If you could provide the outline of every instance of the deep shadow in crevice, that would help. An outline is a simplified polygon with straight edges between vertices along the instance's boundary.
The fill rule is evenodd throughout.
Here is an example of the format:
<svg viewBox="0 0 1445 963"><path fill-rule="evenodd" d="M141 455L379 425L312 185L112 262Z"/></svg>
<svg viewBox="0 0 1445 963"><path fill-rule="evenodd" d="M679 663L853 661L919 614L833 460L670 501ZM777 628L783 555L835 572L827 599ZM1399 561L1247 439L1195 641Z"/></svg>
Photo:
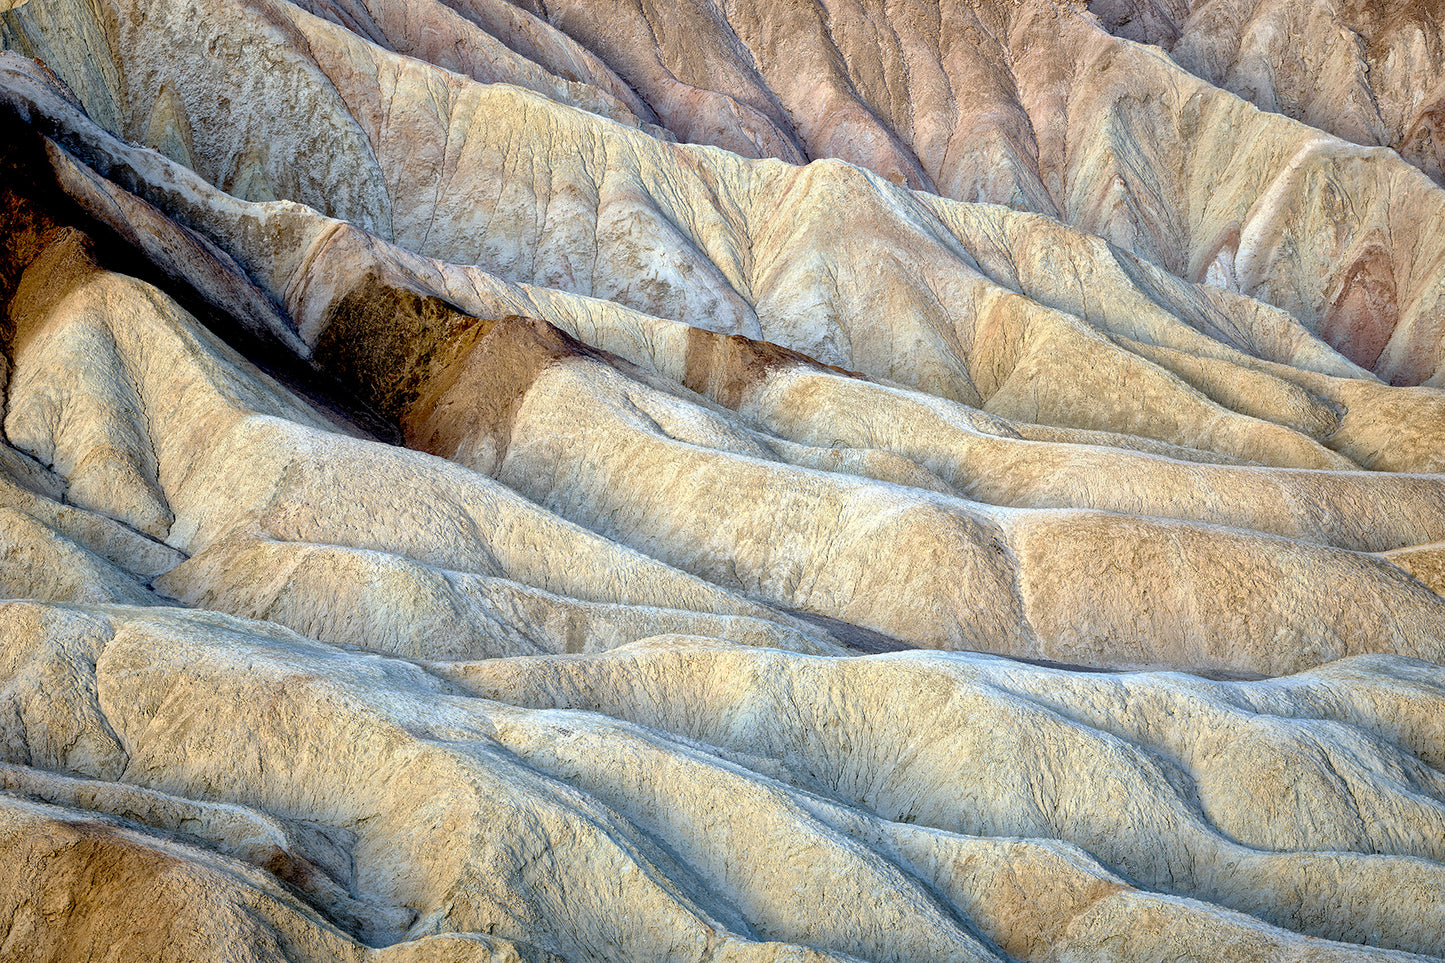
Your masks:
<svg viewBox="0 0 1445 963"><path fill-rule="evenodd" d="M223 342L290 391L303 398L339 426L387 444L401 445L400 428L331 376L300 357L278 341L255 334L210 301L187 280L164 271L110 227L81 209L62 190L47 159L43 135L9 109L0 105L0 341L8 355L14 333L7 309L23 271L45 246L47 236L59 227L74 227L91 238L94 260L103 269L137 278L163 291Z"/></svg>

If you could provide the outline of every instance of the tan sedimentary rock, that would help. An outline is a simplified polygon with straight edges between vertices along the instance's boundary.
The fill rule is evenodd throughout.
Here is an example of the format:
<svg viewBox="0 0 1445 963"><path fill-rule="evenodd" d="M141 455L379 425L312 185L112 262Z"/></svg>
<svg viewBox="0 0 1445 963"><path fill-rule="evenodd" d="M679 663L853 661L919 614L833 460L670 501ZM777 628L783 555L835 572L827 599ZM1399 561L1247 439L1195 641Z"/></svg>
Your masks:
<svg viewBox="0 0 1445 963"><path fill-rule="evenodd" d="M372 360L318 343L317 360L352 378L374 378L378 407L396 415L410 444L495 476L498 482L408 453L325 433L305 405L241 369L157 291L89 266L79 234L61 232L25 273L11 306L20 332L6 428L9 437L57 465L78 504L156 530L186 552L212 552L205 577L165 576L161 590L193 601L220 600L330 638L425 656L413 638L434 606L463 627L484 615L460 616L486 588L459 573L511 579L594 602L643 604L754 618L768 611L745 598L859 624L910 642L1106 664L1163 664L1277 674L1358 652L1391 651L1436 658L1445 602L1389 564L1332 548L1387 550L1437 539L1445 523L1434 478L1264 474L1258 468L1187 466L1149 455L1120 455L1070 466L1068 447L1006 440L957 428L959 461L934 460L930 477L957 484L974 472L1013 489L1000 500L1057 506L1089 501L1093 482L1132 458L1142 515L1173 514L1193 521L997 508L961 497L793 463L799 448L730 415L568 338L542 321L451 318L450 351L428 369L373 335L344 341L395 358L417 377L392 393ZM322 583L279 577L273 540L362 550L317 557ZM1209 509L1209 491L1224 505L1241 495L1263 518L1255 524L1308 542L1250 533L1251 516L1235 514L1235 532L1197 524L1225 521L1229 508ZM580 569L552 564L527 542L600 552L610 562ZM477 500L491 507L481 547L447 535L446 510L480 534ZM76 341L118 352L111 365L64 366ZM1343 583L1338 607L1319 605L1313 585L1320 577ZM890 424L902 448L911 434L905 395ZM393 582L392 599L376 609L363 598L377 581ZM846 375L816 374L820 389L868 385ZM72 408L101 413L93 423L61 421L55 413ZM1389 621L1362 625L1353 613L1361 606L1383 609ZM847 407L863 412L889 397L876 388ZM413 476L407 504L395 504L396 479ZM425 347L425 335L397 323L405 344ZM805 363L784 356L769 385ZM775 402L774 411L807 413L808 402ZM631 631L690 631L685 620ZM1009 446L1044 449L1032 460L1009 455ZM57 369L86 375L74 386L53 377ZM1130 496L1115 486L1109 508L1124 508ZM1290 518L1293 499L1318 507ZM203 431L221 440L213 446L190 440ZM943 432L932 427L935 451L946 451ZM1348 504L1352 525L1331 521ZM858 448L879 450L878 439L858 439Z"/></svg>
<svg viewBox="0 0 1445 963"><path fill-rule="evenodd" d="M1384 554L1386 558L1438 593L1445 594L1445 545L1434 543L1434 544L1402 548Z"/></svg>
<svg viewBox="0 0 1445 963"><path fill-rule="evenodd" d="M367 911L375 946L436 931L486 932L575 958L696 957L706 945L725 958L991 959L997 946L1028 960L1097 950L1100 930L1130 928L1131 958L1152 958L1187 938L1196 952L1308 959L1355 959L1362 950L1319 940L1382 932L1388 945L1437 953L1438 930L1412 920L1413 887L1438 885L1428 820L1412 835L1382 837L1383 821L1419 811L1420 803L1377 770L1404 766L1417 792L1437 792L1437 687L1406 661L1348 664L1282 685L1186 682L1177 677L1078 675L973 656L900 656L838 661L666 637L606 656L469 662L423 668L321 646L256 622L157 610L16 605L5 608L12 691L23 708L5 732L54 733L30 749L30 764L73 770L80 780L6 768L4 784L50 806L122 806L158 850L180 822L183 842L222 854L189 857L189 873L219 863L235 880L226 899L265 900L251 864L279 866L309 904L281 921L283 937ZM1329 732L1355 805L1373 807L1371 823L1298 821L1304 809L1263 807L1241 769L1211 747L1243 743L1259 777L1286 785L1317 768L1315 733ZM1255 916L1134 889L1080 846L1156 887L1237 907ZM345 738L299 752L284 722L321 724ZM1301 782L1325 812L1339 787ZM1250 850L1213 829L1206 817L1250 838ZM1172 706L1179 720L1158 730L1155 706ZM35 673L47 678L48 699L30 699ZM189 805L183 796L201 791L225 804ZM306 958L334 959L314 934ZM793 938L814 948L787 951L766 941ZM130 788L101 783L123 765Z"/></svg>
<svg viewBox="0 0 1445 963"><path fill-rule="evenodd" d="M1135 3L1130 0L1097 0L1089 6L1115 33L1165 48L1177 62L1198 76L1272 111L1283 113L1356 143L1388 145L1439 182L1445 159L1445 119L1441 67L1441 10L1437 4L1415 0L1295 4L1275 2L1207 2Z"/></svg>
<svg viewBox="0 0 1445 963"><path fill-rule="evenodd" d="M500 0L35 1L0 12L0 957L291 961L1445 959L1445 393L1440 392L1445 197L1418 169L1387 152L1260 111L1187 62L1186 51L1262 41L1261 25L1298 18L1311 57L1333 24L1358 21L1381 57L1403 49L1414 12L1390 26L1320 0L1298 13L1259 3L1243 40L1209 20L1221 5L1027 3L509 3ZM1373 90L1401 92L1408 62L1381 69Z"/></svg>
<svg viewBox="0 0 1445 963"><path fill-rule="evenodd" d="M369 43L357 34L284 3L257 2L212 18L163 3L101 12L54 3L55 28L21 9L8 29L12 45L47 59L111 129L143 140L164 88L182 99L179 115L206 140L193 160L204 177L242 197L301 200L426 254L478 264L510 278L595 295L694 324L757 333L815 354L836 345L799 326L803 307L830 309L850 328L849 286L831 292L815 255L832 249L834 263L866 260L880 277L868 300L891 288L903 316L936 313L932 299L903 295L916 265L932 290L945 290L958 269L918 260L888 224L904 215L908 234L929 215L909 212L904 192L862 190L849 206L818 202L850 181L827 164L797 176L787 168L746 166L595 120L514 88L490 87ZM654 64L636 68L667 86L706 68L717 78L730 135L781 109L838 130L838 145L806 156L840 156L888 174L937 162L997 173L1017 169L1035 188L943 191L954 198L1009 202L1058 216L1191 281L1211 280L1283 308L1356 361L1398 384L1427 381L1439 365L1442 195L1435 185L1387 151L1370 152L1255 108L1192 77L1163 57L1110 35L1080 4L950 4L945 18L952 60L924 45L883 51L884 76L864 76L848 59L875 61L882 48L862 36L849 41L787 22L819 13L749 5L726 16L712 4L619 5L615 18L547 9L564 29L618 31L615 41L592 37L596 48ZM220 61L267 64L267 110L245 116L202 92L221 84ZM799 67L803 41L778 47L753 34L797 30L835 52L812 69ZM82 30L106 36L86 49L111 49L114 61L95 65L55 38ZM927 17L927 8L861 6L835 23ZM982 132L1004 146L1002 162L949 144L978 144ZM896 132L910 129L936 148L900 154ZM680 128L710 115L691 95L680 100ZM838 211L878 223L839 238ZM122 85L117 77L138 69L154 79L146 90ZM227 39L242 23L257 40L242 50ZM892 115L919 109L930 96L940 104L926 119ZM954 88L995 91L999 100L948 95ZM558 31L533 22L531 30L566 46ZM823 110L801 98L827 89ZM921 370L944 391L966 389ZM925 37L927 30L900 25L898 36ZM879 358L852 364L882 374ZM888 93L890 79L907 78L906 90ZM748 216L758 201L773 217ZM761 153L798 159L782 147Z"/></svg>

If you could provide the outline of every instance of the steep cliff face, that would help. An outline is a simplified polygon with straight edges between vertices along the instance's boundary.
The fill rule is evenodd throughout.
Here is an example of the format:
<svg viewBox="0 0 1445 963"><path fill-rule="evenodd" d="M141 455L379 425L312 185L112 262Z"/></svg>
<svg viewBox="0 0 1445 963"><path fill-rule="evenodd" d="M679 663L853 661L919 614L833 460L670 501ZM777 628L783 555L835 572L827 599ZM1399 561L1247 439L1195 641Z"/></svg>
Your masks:
<svg viewBox="0 0 1445 963"><path fill-rule="evenodd" d="M617 2L31 0L0 11L0 419L0 887L0 957L53 960L1296 960L1445 958L1445 473L1445 190L1405 115L1430 99L1439 19L1429 10L1306 4ZM1339 23L1356 32L1349 61L1329 37Z"/></svg>

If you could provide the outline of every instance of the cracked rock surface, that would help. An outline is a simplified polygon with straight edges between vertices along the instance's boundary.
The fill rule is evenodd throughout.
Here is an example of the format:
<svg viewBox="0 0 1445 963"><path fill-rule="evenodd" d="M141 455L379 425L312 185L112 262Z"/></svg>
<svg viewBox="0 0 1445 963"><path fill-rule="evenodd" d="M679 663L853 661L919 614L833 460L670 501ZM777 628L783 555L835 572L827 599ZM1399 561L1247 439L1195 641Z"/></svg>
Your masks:
<svg viewBox="0 0 1445 963"><path fill-rule="evenodd" d="M0 958L51 961L1069 961L1445 959L1445 218L1439 11L1430 5L1222 0L857 0L786 4L747 0L0 0Z"/></svg>

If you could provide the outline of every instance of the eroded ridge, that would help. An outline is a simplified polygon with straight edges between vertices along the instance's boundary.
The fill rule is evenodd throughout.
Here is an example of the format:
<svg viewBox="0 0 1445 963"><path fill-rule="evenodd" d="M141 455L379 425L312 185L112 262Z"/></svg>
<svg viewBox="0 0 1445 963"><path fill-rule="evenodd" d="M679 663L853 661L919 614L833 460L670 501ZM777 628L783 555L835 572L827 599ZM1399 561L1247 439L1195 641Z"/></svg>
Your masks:
<svg viewBox="0 0 1445 963"><path fill-rule="evenodd" d="M849 5L246 1L227 5L31 0L0 12L0 425L0 957L43 960L434 961L485 960L1355 960L1445 958L1445 874L1445 397L1439 386L1445 192L1406 160L1309 112L1262 113L1185 56L1205 40L1231 43L1220 5L954 2ZM1413 20L1358 29L1390 56ZM1365 15L1316 3L1310 24ZM1257 4L1247 39L1284 14Z"/></svg>

